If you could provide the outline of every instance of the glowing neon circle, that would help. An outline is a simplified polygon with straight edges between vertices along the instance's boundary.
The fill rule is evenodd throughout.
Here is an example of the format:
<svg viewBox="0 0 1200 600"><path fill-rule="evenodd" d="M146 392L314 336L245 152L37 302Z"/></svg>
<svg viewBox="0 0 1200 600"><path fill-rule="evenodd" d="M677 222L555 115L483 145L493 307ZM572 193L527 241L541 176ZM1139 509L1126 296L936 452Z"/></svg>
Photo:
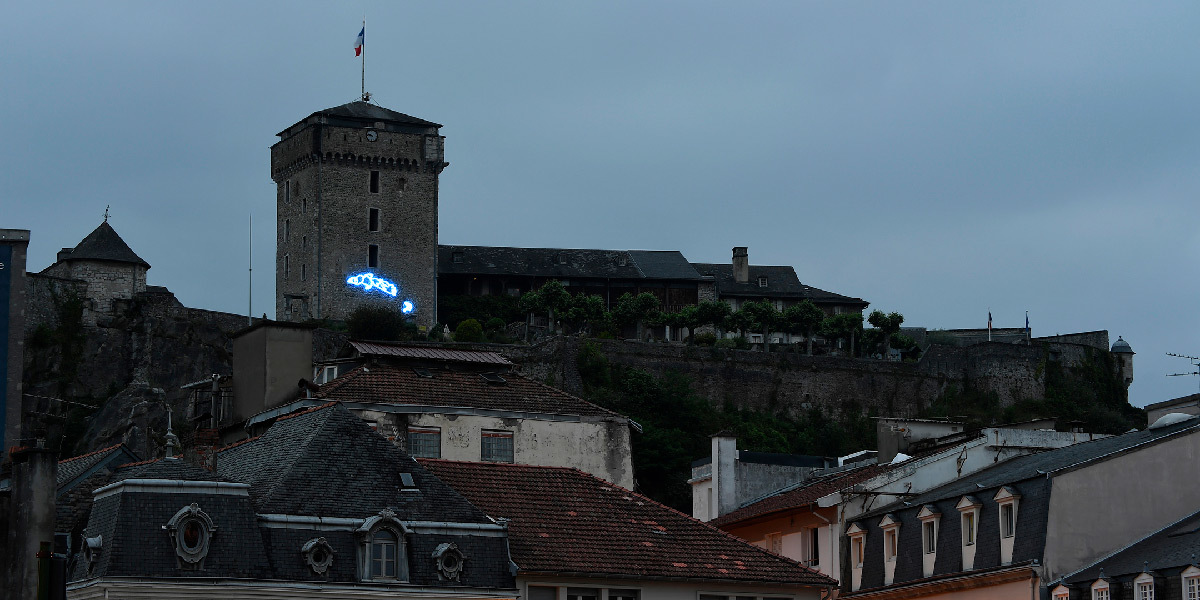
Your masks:
<svg viewBox="0 0 1200 600"><path fill-rule="evenodd" d="M385 294L392 297L396 296L398 292L397 286L393 283L387 280L377 277L371 273L367 272L354 275L347 279L347 284L360 287L365 291L376 289Z"/></svg>
<svg viewBox="0 0 1200 600"><path fill-rule="evenodd" d="M401 305L401 310L402 314L410 314L414 312L415 308L414 303L410 300L404 300Z"/></svg>

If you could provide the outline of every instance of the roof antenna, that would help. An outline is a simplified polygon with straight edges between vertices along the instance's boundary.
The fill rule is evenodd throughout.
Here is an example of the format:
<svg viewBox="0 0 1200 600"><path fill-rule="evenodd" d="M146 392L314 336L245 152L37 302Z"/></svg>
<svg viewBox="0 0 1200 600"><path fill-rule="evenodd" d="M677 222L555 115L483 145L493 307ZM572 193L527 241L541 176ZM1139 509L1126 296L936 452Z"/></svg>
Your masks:
<svg viewBox="0 0 1200 600"><path fill-rule="evenodd" d="M107 222L110 216L109 211L111 205L106 205L106 208L103 216L104 220L104 222Z"/></svg>
<svg viewBox="0 0 1200 600"><path fill-rule="evenodd" d="M1185 376L1200 375L1200 357L1171 353L1169 352L1165 355L1187 359L1191 362L1191 367L1197 367L1196 371L1187 372L1181 373L1167 374L1168 377L1175 376Z"/></svg>

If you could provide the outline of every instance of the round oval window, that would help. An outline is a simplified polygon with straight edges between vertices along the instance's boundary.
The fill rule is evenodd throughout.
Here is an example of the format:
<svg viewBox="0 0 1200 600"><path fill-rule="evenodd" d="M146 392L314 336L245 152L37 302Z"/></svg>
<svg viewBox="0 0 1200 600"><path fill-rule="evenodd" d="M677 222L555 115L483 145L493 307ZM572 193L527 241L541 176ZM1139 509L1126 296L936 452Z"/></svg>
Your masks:
<svg viewBox="0 0 1200 600"><path fill-rule="evenodd" d="M195 550L200 546L203 534L203 525L197 520L188 520L183 527L183 534L182 539L184 548L190 551Z"/></svg>
<svg viewBox="0 0 1200 600"><path fill-rule="evenodd" d="M459 564L459 557L454 552L448 552L442 555L442 563L445 569L454 570Z"/></svg>
<svg viewBox="0 0 1200 600"><path fill-rule="evenodd" d="M325 563L327 558L327 552L322 548L318 547L313 550L312 555L312 561L316 564L320 565Z"/></svg>

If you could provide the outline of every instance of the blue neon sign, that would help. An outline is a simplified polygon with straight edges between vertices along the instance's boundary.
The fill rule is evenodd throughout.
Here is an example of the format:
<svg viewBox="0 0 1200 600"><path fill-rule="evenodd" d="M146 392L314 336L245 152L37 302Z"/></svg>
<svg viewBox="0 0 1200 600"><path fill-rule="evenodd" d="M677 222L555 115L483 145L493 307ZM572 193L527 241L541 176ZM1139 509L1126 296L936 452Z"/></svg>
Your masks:
<svg viewBox="0 0 1200 600"><path fill-rule="evenodd" d="M413 301L409 300L404 300L401 305L401 314L411 314L414 312L415 308Z"/></svg>
<svg viewBox="0 0 1200 600"><path fill-rule="evenodd" d="M398 287L393 283L368 272L362 273L350 276L347 280L347 284L360 287L367 293L374 289L391 297L395 297L398 292Z"/></svg>

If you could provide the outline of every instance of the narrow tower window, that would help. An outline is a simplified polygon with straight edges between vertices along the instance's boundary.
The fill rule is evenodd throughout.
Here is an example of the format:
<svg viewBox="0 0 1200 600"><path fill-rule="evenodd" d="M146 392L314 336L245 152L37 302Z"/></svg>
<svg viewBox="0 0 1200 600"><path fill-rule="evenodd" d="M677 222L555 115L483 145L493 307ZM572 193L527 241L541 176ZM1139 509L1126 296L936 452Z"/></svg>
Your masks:
<svg viewBox="0 0 1200 600"><path fill-rule="evenodd" d="M369 231L376 232L380 230L380 210L377 208L369 208Z"/></svg>
<svg viewBox="0 0 1200 600"><path fill-rule="evenodd" d="M306 281L306 264L302 264L302 281Z"/></svg>
<svg viewBox="0 0 1200 600"><path fill-rule="evenodd" d="M370 193L379 193L380 184L379 179L379 171L374 170L370 172Z"/></svg>
<svg viewBox="0 0 1200 600"><path fill-rule="evenodd" d="M285 241L290 241L290 219L285 219L284 228L285 237Z"/></svg>
<svg viewBox="0 0 1200 600"><path fill-rule="evenodd" d="M291 184L290 180L286 180L284 188L284 199L285 203L290 203L291 188Z"/></svg>
<svg viewBox="0 0 1200 600"><path fill-rule="evenodd" d="M378 245L370 244L368 252L368 268L378 268L379 264L379 249Z"/></svg>
<svg viewBox="0 0 1200 600"><path fill-rule="evenodd" d="M284 256L284 269L283 271L284 279L287 280L289 275L290 269L290 256L286 253Z"/></svg>

